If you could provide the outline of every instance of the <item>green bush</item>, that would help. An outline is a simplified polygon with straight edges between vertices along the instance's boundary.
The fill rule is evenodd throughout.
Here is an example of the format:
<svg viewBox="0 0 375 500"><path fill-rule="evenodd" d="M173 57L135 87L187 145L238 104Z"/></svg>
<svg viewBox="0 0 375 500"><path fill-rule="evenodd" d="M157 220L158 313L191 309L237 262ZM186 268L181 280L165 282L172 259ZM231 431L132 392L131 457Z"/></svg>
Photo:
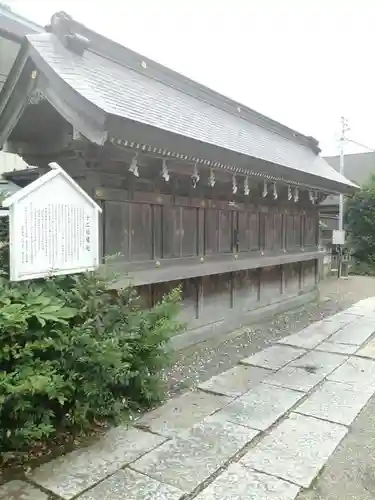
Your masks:
<svg viewBox="0 0 375 500"><path fill-rule="evenodd" d="M375 267L375 177L371 177L369 181L362 186L360 190L355 195L348 199L345 205L345 223L348 234L348 244L350 248L357 265L357 269L365 274L372 274Z"/></svg>
<svg viewBox="0 0 375 500"><path fill-rule="evenodd" d="M350 274L358 275L363 276L375 276L375 263L364 262L358 261L360 260L355 260L351 269Z"/></svg>
<svg viewBox="0 0 375 500"><path fill-rule="evenodd" d="M94 273L27 282L11 283L5 275L0 277L0 451L25 449L37 441L48 439L61 431L73 431L88 428L94 423L106 421L116 422L124 416L124 412L146 408L163 398L163 385L160 374L168 359L168 339L182 328L176 320L180 295L177 289L150 310L140 310L135 291L131 288L115 292L108 289L107 280ZM5 256L7 249L3 246L0 251Z"/></svg>

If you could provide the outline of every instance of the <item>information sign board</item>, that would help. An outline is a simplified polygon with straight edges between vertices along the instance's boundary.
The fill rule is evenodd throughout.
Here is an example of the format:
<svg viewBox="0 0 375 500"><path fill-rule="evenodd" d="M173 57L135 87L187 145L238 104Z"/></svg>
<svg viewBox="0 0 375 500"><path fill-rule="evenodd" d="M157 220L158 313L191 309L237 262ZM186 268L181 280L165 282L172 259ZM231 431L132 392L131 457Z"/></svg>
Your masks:
<svg viewBox="0 0 375 500"><path fill-rule="evenodd" d="M78 273L96 269L99 265L99 218L101 209L69 175L56 163L52 163L50 171L3 201L3 207L9 208L10 264L10 280L19 281L58 275Z"/></svg>

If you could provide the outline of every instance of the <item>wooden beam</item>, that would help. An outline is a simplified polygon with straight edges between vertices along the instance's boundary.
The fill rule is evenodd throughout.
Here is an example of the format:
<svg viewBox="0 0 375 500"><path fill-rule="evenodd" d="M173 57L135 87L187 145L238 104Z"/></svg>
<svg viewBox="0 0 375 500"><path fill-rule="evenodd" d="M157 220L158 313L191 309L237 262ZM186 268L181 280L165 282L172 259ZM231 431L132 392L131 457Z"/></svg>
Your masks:
<svg viewBox="0 0 375 500"><path fill-rule="evenodd" d="M169 265L162 260L158 261L158 266L156 262L135 263L112 263L108 266L116 275L120 276L118 283L119 288L126 286L131 282L136 285L155 283L186 279L196 277L227 273L239 271L247 269L260 269L264 267L275 266L290 263L318 259L322 252L314 251L316 252L309 252L279 255L271 257L263 257L255 256L239 260L230 260L222 259L201 263L198 258L191 258L189 264L187 259L185 259L185 264L180 263L182 259L170 259ZM301 269L299 275L299 282L301 288Z"/></svg>

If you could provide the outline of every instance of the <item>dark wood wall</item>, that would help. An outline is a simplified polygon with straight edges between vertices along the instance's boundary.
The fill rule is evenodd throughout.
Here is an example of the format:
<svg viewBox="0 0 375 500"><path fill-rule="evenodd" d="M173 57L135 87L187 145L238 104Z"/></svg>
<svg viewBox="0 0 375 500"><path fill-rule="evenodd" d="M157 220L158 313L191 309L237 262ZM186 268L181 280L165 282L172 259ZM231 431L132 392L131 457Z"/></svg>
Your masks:
<svg viewBox="0 0 375 500"><path fill-rule="evenodd" d="M204 200L146 193L136 193L133 200L103 200L104 235L104 254L109 255L121 254L119 256L124 262L133 262L235 253L248 253L261 251L265 253L280 253L285 249L292 252L318 247L318 216L316 212L290 207L281 212L278 206L247 206L241 203L235 203L233 207L226 201Z"/></svg>
<svg viewBox="0 0 375 500"><path fill-rule="evenodd" d="M260 307L276 303L314 289L317 282L317 260L313 260L261 267L266 255L281 256L292 253L298 258L302 253L317 250L318 244L318 214L315 208L291 204L281 207L276 204L247 204L240 202L232 204L222 200L203 199L144 192L133 192L131 199L125 199L125 193L117 190L108 190L102 200L104 232L104 251L106 255L119 254L117 259L125 265L125 269L142 269L142 263L160 261L162 266L164 261L177 267L186 265L193 260L203 257L206 263L214 258L220 264L220 260L232 256L257 258L258 269L244 269L233 272L219 272L213 274L139 286L142 305L149 307L156 303L163 295L177 286L182 288L182 306L181 319L188 323L189 328L199 328L226 321L229 315L240 315Z"/></svg>
<svg viewBox="0 0 375 500"><path fill-rule="evenodd" d="M241 315L247 312L285 300L313 290L316 286L317 280L317 259L278 266L263 267L258 269L211 275L183 280L152 284L138 287L142 307L150 307L161 299L163 295L179 285L182 289L182 303L181 320L188 322L189 329L223 321L231 314Z"/></svg>

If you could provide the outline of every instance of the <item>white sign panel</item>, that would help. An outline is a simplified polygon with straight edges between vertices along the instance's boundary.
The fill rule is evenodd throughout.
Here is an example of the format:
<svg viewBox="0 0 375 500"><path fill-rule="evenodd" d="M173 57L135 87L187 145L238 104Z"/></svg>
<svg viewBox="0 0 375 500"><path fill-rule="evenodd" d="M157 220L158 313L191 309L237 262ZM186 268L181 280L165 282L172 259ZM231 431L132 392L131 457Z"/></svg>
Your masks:
<svg viewBox="0 0 375 500"><path fill-rule="evenodd" d="M83 272L96 269L99 265L99 216L101 209L57 164L51 164L52 170L46 174L5 200L2 206L9 207L10 229L10 280L16 281Z"/></svg>
<svg viewBox="0 0 375 500"><path fill-rule="evenodd" d="M345 243L345 231L337 230L333 230L332 233L332 243L338 245L344 245Z"/></svg>

